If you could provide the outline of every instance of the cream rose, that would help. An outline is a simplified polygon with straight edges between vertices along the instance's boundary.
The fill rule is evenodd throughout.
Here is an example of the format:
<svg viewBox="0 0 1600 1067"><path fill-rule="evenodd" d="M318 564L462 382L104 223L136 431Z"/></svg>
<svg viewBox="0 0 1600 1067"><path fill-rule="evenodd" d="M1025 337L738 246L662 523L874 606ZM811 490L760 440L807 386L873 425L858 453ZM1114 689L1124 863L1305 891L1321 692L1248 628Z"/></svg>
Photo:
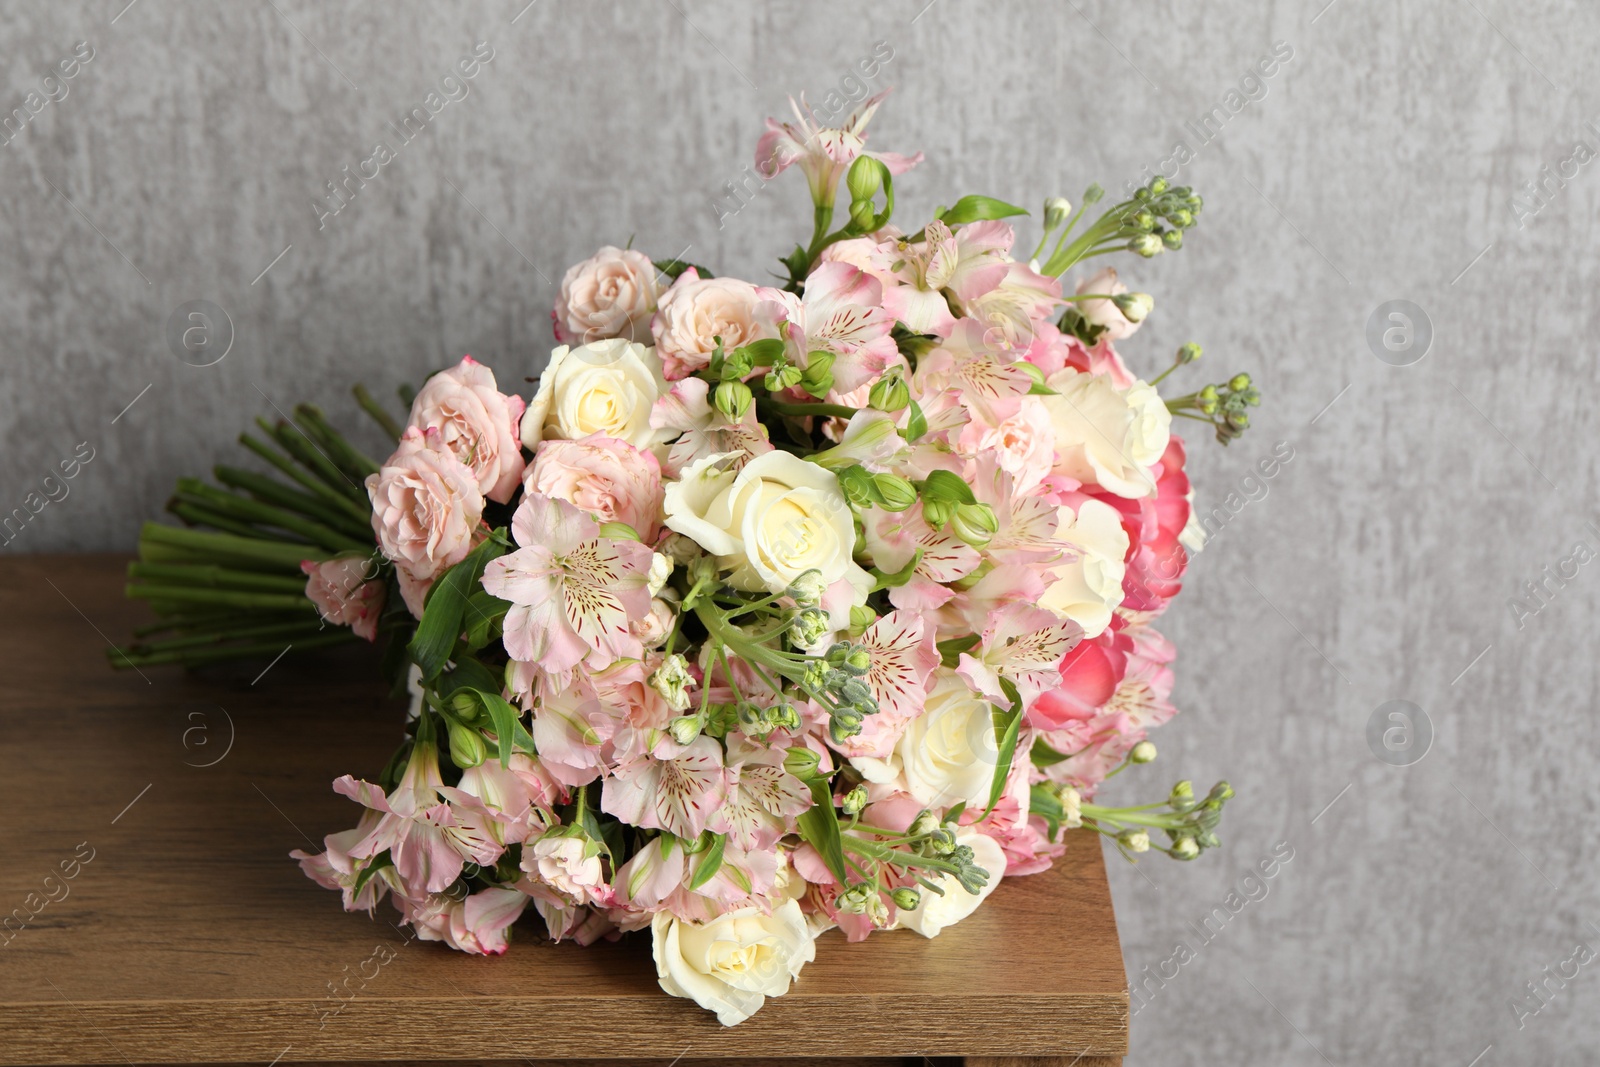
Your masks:
<svg viewBox="0 0 1600 1067"><path fill-rule="evenodd" d="M520 426L523 445L533 449L542 439L580 439L596 433L621 440L642 450L665 440L663 433L651 427L651 409L667 387L652 349L620 338L589 343L573 350L564 345L553 350Z"/></svg>
<svg viewBox="0 0 1600 1067"><path fill-rule="evenodd" d="M947 809L962 801L979 811L986 806L999 758L990 702L973 693L952 669L938 668L925 701L923 713L908 723L892 755L886 759L854 757L849 760L868 781L902 788L923 805Z"/></svg>
<svg viewBox="0 0 1600 1067"><path fill-rule="evenodd" d="M1160 460L1170 440L1171 415L1155 388L1138 379L1126 388L1117 388L1107 376L1082 373L1068 367L1048 377L1046 384L1057 393L1041 397L1055 430L1055 472L1126 498L1137 498L1155 495L1156 483L1150 468Z"/></svg>
<svg viewBox="0 0 1600 1067"><path fill-rule="evenodd" d="M559 297L552 312L559 341L584 344L611 338L620 338L650 344L650 326L659 294L658 271L647 256L637 250L625 250L606 245L590 258L569 268L562 281Z"/></svg>
<svg viewBox="0 0 1600 1067"><path fill-rule="evenodd" d="M671 378L680 379L708 365L719 337L726 352L754 340L777 335L771 315L763 314L763 301L755 286L735 278L700 278L692 270L686 272L662 295L652 329L655 344Z"/></svg>
<svg viewBox="0 0 1600 1067"><path fill-rule="evenodd" d="M715 1013L722 1026L736 1026L759 1010L768 996L783 996L805 965L815 959L815 942L797 902L789 899L766 914L754 906L730 912L701 925L683 921L662 910L652 918L653 953L661 988L669 995L686 998Z"/></svg>
<svg viewBox="0 0 1600 1067"><path fill-rule="evenodd" d="M1117 511L1105 502L1089 499L1080 504L1075 516L1070 507L1058 508L1058 525L1055 538L1075 558L1051 568L1049 585L1038 603L1062 618L1071 619L1083 629L1085 638L1096 638L1110 625L1113 610L1122 602L1128 537Z"/></svg>
<svg viewBox="0 0 1600 1067"><path fill-rule="evenodd" d="M730 571L729 582L742 589L779 592L807 570L818 570L827 586L847 579L862 599L872 583L869 575L853 561L854 527L851 511L833 472L786 452L772 451L748 460L741 469L733 464L746 453L717 453L696 462L684 471L682 479L668 486L665 495L666 527L695 541Z"/></svg>
<svg viewBox="0 0 1600 1067"><path fill-rule="evenodd" d="M951 874L941 874L936 881L944 892L942 896L923 890L918 908L898 913L898 926L909 928L928 938L936 937L944 929L971 915L993 891L1005 873L1007 862L1003 850L993 838L965 826L955 830L956 844L972 847L975 864L988 872L989 878L977 894L968 893Z"/></svg>

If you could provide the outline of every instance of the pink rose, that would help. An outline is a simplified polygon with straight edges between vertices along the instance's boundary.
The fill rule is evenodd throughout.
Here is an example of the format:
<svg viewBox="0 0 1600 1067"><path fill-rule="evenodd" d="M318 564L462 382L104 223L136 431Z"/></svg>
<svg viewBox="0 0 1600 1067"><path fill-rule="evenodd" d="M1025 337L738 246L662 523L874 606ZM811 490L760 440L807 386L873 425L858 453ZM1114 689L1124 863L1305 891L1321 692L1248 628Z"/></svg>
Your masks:
<svg viewBox="0 0 1600 1067"><path fill-rule="evenodd" d="M601 522L622 522L633 528L647 544L654 542L662 520L663 490L658 462L652 454L635 448L623 441L596 433L576 441L542 440L526 479L529 491L566 501L596 517Z"/></svg>
<svg viewBox="0 0 1600 1067"><path fill-rule="evenodd" d="M701 279L691 267L662 296L652 328L658 356L662 359L667 380L679 380L708 365L716 345L715 338L720 337L726 352L757 339L776 336L776 329L756 287L747 282L732 278Z"/></svg>
<svg viewBox="0 0 1600 1067"><path fill-rule="evenodd" d="M397 565L402 593L413 614L421 618L422 598L431 582L443 571L463 559L471 549L474 533L481 522L484 499L473 471L443 445L440 429L421 430L414 426L406 428L398 448L377 473L369 476L365 484L373 506L372 524L382 553Z"/></svg>
<svg viewBox="0 0 1600 1067"><path fill-rule="evenodd" d="M584 344L599 340L620 337L636 342L649 343L651 316L657 308L659 273L649 258L640 252L606 245L590 258L570 267L564 277L552 315L557 341L569 344Z"/></svg>
<svg viewBox="0 0 1600 1067"><path fill-rule="evenodd" d="M572 836L557 831L544 835L523 853L522 869L536 876L571 902L580 905L609 903L610 892L605 883L598 847L591 848L585 838Z"/></svg>
<svg viewBox="0 0 1600 1067"><path fill-rule="evenodd" d="M509 502L525 469L517 430L526 404L520 397L500 394L492 370L466 356L457 367L435 374L416 395L408 425L424 430L438 430L440 443L429 447L443 447L467 465L475 476L481 494L498 503Z"/></svg>
<svg viewBox="0 0 1600 1067"><path fill-rule="evenodd" d="M350 626L354 633L370 642L375 640L378 620L385 600L385 587L382 582L370 579L368 573L369 561L363 558L346 556L320 562L306 560L301 563L302 572L308 576L306 595L315 605L324 620L332 624Z"/></svg>

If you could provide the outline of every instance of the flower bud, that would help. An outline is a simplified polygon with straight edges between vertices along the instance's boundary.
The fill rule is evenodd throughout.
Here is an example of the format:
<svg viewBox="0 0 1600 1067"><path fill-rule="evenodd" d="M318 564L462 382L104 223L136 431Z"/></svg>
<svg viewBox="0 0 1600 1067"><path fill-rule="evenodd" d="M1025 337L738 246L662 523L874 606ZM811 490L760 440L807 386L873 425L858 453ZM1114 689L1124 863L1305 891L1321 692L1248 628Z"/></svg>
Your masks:
<svg viewBox="0 0 1600 1067"><path fill-rule="evenodd" d="M458 768L467 769L483 764L487 756L487 746L480 731L447 719L449 740L450 759Z"/></svg>
<svg viewBox="0 0 1600 1067"><path fill-rule="evenodd" d="M1130 852L1141 853L1148 851L1150 847L1150 843L1148 833L1142 830L1129 830L1121 831L1117 836L1119 843Z"/></svg>
<svg viewBox="0 0 1600 1067"><path fill-rule="evenodd" d="M820 762L820 755L813 750L805 747L797 746L788 749L784 757L783 766L786 772L798 778L804 779L812 777L817 773Z"/></svg>
<svg viewBox="0 0 1600 1067"><path fill-rule="evenodd" d="M1203 350L1201 346L1194 342L1187 342L1179 348L1176 359L1179 364L1188 364L1196 361L1201 357Z"/></svg>
<svg viewBox="0 0 1600 1067"><path fill-rule="evenodd" d="M939 817L931 811L923 811L916 818L908 829L909 834L916 837L928 836L938 830L942 826Z"/></svg>
<svg viewBox="0 0 1600 1067"><path fill-rule="evenodd" d="M909 509L917 500L917 494L914 486L907 480L897 475L886 473L873 474L873 484L881 498L881 505L886 511L899 512Z"/></svg>
<svg viewBox="0 0 1600 1067"><path fill-rule="evenodd" d="M836 471L841 490L851 505L857 508L867 508L876 503L877 491L872 474L859 464L853 464Z"/></svg>
<svg viewBox="0 0 1600 1067"><path fill-rule="evenodd" d="M868 400L870 406L880 411L891 412L899 411L908 405L910 398L909 389L900 374L888 374L878 380L870 389Z"/></svg>
<svg viewBox="0 0 1600 1067"><path fill-rule="evenodd" d="M998 521L992 508L985 504L959 504L954 508L950 521L951 529L955 536L972 547L981 549L989 543L998 529Z"/></svg>
<svg viewBox="0 0 1600 1067"><path fill-rule="evenodd" d="M665 657L662 662L647 680L649 685L659 693L673 710L682 712L691 705L686 687L694 680L688 669L688 661L681 655L675 653Z"/></svg>
<svg viewBox="0 0 1600 1067"><path fill-rule="evenodd" d="M850 219L855 229L861 231L870 231L876 219L876 214L873 203L869 200L852 201L849 211Z"/></svg>
<svg viewBox="0 0 1600 1067"><path fill-rule="evenodd" d="M1113 302L1125 319L1131 323L1138 323L1143 321L1153 309L1153 297L1146 293L1124 293L1113 296Z"/></svg>
<svg viewBox="0 0 1600 1067"><path fill-rule="evenodd" d="M1131 251L1145 258L1151 258L1159 254L1163 249L1163 240L1152 233L1143 233L1131 239L1127 247Z"/></svg>
<svg viewBox="0 0 1600 1067"><path fill-rule="evenodd" d="M841 809L849 816L856 816L866 807L868 800L868 793L864 785L857 785L845 795L841 803Z"/></svg>
<svg viewBox="0 0 1600 1067"><path fill-rule="evenodd" d="M860 710L852 706L844 705L833 710L830 719L830 733L835 742L842 743L845 739L860 734L865 717Z"/></svg>
<svg viewBox="0 0 1600 1067"><path fill-rule="evenodd" d="M856 157L847 174L846 184L853 201L871 201L882 188L882 172L878 161L866 155Z"/></svg>
<svg viewBox="0 0 1600 1067"><path fill-rule="evenodd" d="M1176 229L1166 230L1162 235L1160 239L1165 248L1169 250L1177 250L1181 248L1183 243L1183 231Z"/></svg>
<svg viewBox="0 0 1600 1067"><path fill-rule="evenodd" d="M943 500L923 498L923 518L934 531L942 530L949 521L955 505Z"/></svg>
<svg viewBox="0 0 1600 1067"><path fill-rule="evenodd" d="M1150 763L1155 760L1157 756L1156 746L1148 740L1142 740L1133 746L1129 754L1129 761L1136 764Z"/></svg>
<svg viewBox="0 0 1600 1067"><path fill-rule="evenodd" d="M770 391L775 392L790 388L800 384L804 373L802 369L792 364L787 364L768 373L764 378L764 385Z"/></svg>
<svg viewBox="0 0 1600 1067"><path fill-rule="evenodd" d="M795 600L797 604L805 605L818 603L826 592L827 585L820 571L814 568L804 572L795 578L785 590L785 595Z"/></svg>
<svg viewBox="0 0 1600 1067"><path fill-rule="evenodd" d="M853 648L845 655L842 665L842 669L852 674L864 675L871 669L872 659L870 651L864 647L858 647Z"/></svg>
<svg viewBox="0 0 1600 1067"><path fill-rule="evenodd" d="M1159 196L1167 191L1170 186L1168 180L1160 176L1156 176L1149 182L1148 186L1150 193L1154 196Z"/></svg>
<svg viewBox="0 0 1600 1067"><path fill-rule="evenodd" d="M840 892L834 902L838 911L849 914L865 914L869 908L869 899L878 896L875 887L867 883L857 883Z"/></svg>
<svg viewBox="0 0 1600 1067"><path fill-rule="evenodd" d="M1237 392L1241 392L1246 389L1251 385L1252 380L1249 374L1245 373L1239 373L1230 379L1228 383L1228 388L1232 391Z"/></svg>
<svg viewBox="0 0 1600 1067"><path fill-rule="evenodd" d="M1186 861L1196 858L1200 852L1200 848L1194 839L1189 837L1183 837L1174 842L1171 848L1170 853L1173 858Z"/></svg>
<svg viewBox="0 0 1600 1067"><path fill-rule="evenodd" d="M481 708L478 698L468 692L458 691L449 698L449 705L454 717L463 723L470 724L479 720Z"/></svg>
<svg viewBox="0 0 1600 1067"><path fill-rule="evenodd" d="M1044 201L1044 224L1046 231L1053 231L1058 228L1066 221L1072 210L1072 206L1069 201L1061 197L1050 197Z"/></svg>
<svg viewBox="0 0 1600 1067"><path fill-rule="evenodd" d="M1225 801L1234 797L1235 792L1229 783L1225 780L1219 782L1213 786L1208 795L1208 799L1214 799L1220 801Z"/></svg>
<svg viewBox="0 0 1600 1067"><path fill-rule="evenodd" d="M1093 183L1086 189L1082 199L1085 206L1091 205L1100 201L1104 195L1104 189L1097 183Z"/></svg>
<svg viewBox="0 0 1600 1067"><path fill-rule="evenodd" d="M714 396L714 404L717 410L729 419L737 421L745 414L753 401L753 395L747 385L740 381L722 381L717 387Z"/></svg>
<svg viewBox="0 0 1600 1067"><path fill-rule="evenodd" d="M1195 805L1192 784L1189 780L1182 780L1175 784L1169 796L1168 805L1180 813L1190 811Z"/></svg>
<svg viewBox="0 0 1600 1067"><path fill-rule="evenodd" d="M1177 208L1166 217L1172 224L1180 229L1190 228L1194 223L1194 217L1192 212L1184 208Z"/></svg>
<svg viewBox="0 0 1600 1067"><path fill-rule="evenodd" d="M920 905L921 897L917 890L907 887L902 887L893 891L891 897L896 907L901 910L914 910Z"/></svg>
<svg viewBox="0 0 1600 1067"><path fill-rule="evenodd" d="M1148 232L1153 230L1156 225L1156 216L1148 210L1142 210L1133 214L1129 220L1134 227L1140 230Z"/></svg>
<svg viewBox="0 0 1600 1067"><path fill-rule="evenodd" d="M831 627L828 613L815 607L809 607L794 616L790 623L788 631L790 641L795 647L810 650L829 635Z"/></svg>
<svg viewBox="0 0 1600 1067"><path fill-rule="evenodd" d="M669 725L669 732L676 743L680 745L689 745L699 736L702 726L699 716L682 716L673 719Z"/></svg>
<svg viewBox="0 0 1600 1067"><path fill-rule="evenodd" d="M1061 786L1059 796L1063 808L1062 827L1069 829L1074 829L1082 826L1081 805L1081 795L1077 789L1069 786Z"/></svg>
<svg viewBox="0 0 1600 1067"><path fill-rule="evenodd" d="M831 390L833 382L832 368L836 359L833 353L819 350L809 353L806 367L798 384L814 397L821 397Z"/></svg>

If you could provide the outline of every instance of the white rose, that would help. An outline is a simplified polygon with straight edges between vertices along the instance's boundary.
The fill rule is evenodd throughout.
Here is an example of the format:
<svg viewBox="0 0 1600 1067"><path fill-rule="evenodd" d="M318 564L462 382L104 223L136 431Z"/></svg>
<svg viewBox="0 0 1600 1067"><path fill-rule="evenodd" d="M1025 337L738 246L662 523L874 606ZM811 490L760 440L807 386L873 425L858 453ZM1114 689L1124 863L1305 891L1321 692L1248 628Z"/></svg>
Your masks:
<svg viewBox="0 0 1600 1067"><path fill-rule="evenodd" d="M964 800L970 809L982 810L987 804L998 760L998 752L990 702L972 692L952 669L938 668L922 714L909 722L895 752L909 793L922 804L946 808Z"/></svg>
<svg viewBox="0 0 1600 1067"><path fill-rule="evenodd" d="M993 838L965 827L955 830L956 844L973 848L975 864L988 872L989 878L977 894L968 893L951 874L942 874L935 880L944 892L942 896L923 889L918 908L898 913L898 926L909 928L928 938L936 937L943 929L960 921L974 912L998 884L1008 865L1003 851Z"/></svg>
<svg viewBox="0 0 1600 1067"><path fill-rule="evenodd" d="M741 589L780 592L807 570L818 570L827 585L848 579L862 600L873 581L853 560L855 533L852 513L834 474L819 465L782 451L772 451L749 460L740 470L731 465L746 453L717 453L690 464L680 480L666 487L664 509L668 528L695 541L730 571L729 581Z"/></svg>
<svg viewBox="0 0 1600 1067"><path fill-rule="evenodd" d="M650 348L617 337L570 349L565 345L554 348L521 424L522 443L531 449L545 438L575 440L597 433L626 442L636 448L647 449L665 439L662 432L651 428L651 407L667 388L659 362Z"/></svg>
<svg viewBox="0 0 1600 1067"><path fill-rule="evenodd" d="M653 952L661 988L670 995L691 999L702 1007L715 1012L721 1025L734 1027L761 1009L767 996L783 996L804 965L815 958L814 940L797 902L789 899L766 915L756 906L735 910L703 924L685 922L662 910L652 918Z"/></svg>
<svg viewBox="0 0 1600 1067"><path fill-rule="evenodd" d="M1076 558L1051 568L1051 580L1038 604L1060 617L1073 620L1083 629L1085 638L1096 638L1110 625L1113 610L1122 602L1128 537L1117 511L1102 501L1089 499L1080 503L1075 517L1070 507L1059 507L1055 539L1065 545Z"/></svg>
<svg viewBox="0 0 1600 1067"><path fill-rule="evenodd" d="M1139 327L1140 323L1130 322L1111 299L1095 299L1076 302L1075 307L1089 323L1104 327L1102 337L1117 341L1133 334ZM1119 282L1116 269L1108 267L1077 283L1076 294L1105 294L1111 297L1129 292L1127 286Z"/></svg>
<svg viewBox="0 0 1600 1067"><path fill-rule="evenodd" d="M1125 388L1117 388L1108 376L1084 373L1068 368L1049 376L1045 383L1058 394L1039 397L1049 413L1055 433L1055 472L1087 484L1097 485L1119 496L1133 499L1156 494L1156 482L1149 468L1160 460L1170 441L1171 415L1155 388L1140 379Z"/></svg>
<svg viewBox="0 0 1600 1067"><path fill-rule="evenodd" d="M590 258L569 268L564 277L554 311L558 340L584 343L618 337L650 344L650 325L659 293L658 272L647 256L636 250L625 250L606 245Z"/></svg>

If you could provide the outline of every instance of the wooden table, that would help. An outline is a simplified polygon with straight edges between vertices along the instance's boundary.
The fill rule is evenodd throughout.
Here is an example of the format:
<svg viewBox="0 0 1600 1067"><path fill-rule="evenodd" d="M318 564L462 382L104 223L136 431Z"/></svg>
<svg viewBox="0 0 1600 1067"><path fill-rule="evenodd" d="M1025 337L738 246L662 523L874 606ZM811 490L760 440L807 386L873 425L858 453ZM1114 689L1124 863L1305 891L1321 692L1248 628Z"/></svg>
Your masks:
<svg viewBox="0 0 1600 1067"><path fill-rule="evenodd" d="M321 835L353 825L358 808L329 789L340 773L375 776L397 741L401 713L381 696L369 650L286 655L270 667L199 676L168 668L112 672L104 652L144 616L121 597L123 556L15 556L0 561L0 673L0 916L11 913L0 930L0 1064L493 1062L679 1064L919 1063L1108 1067L1127 1050L1128 994L1099 842L1088 830L1072 834L1066 858L1045 875L1007 880L975 915L931 942L906 931L852 945L830 932L792 991L737 1028L658 990L646 938L585 948L543 941L537 917L522 924L508 954L491 960L408 939L385 902L374 919L341 911L337 896L306 880L287 852L320 847Z"/></svg>

